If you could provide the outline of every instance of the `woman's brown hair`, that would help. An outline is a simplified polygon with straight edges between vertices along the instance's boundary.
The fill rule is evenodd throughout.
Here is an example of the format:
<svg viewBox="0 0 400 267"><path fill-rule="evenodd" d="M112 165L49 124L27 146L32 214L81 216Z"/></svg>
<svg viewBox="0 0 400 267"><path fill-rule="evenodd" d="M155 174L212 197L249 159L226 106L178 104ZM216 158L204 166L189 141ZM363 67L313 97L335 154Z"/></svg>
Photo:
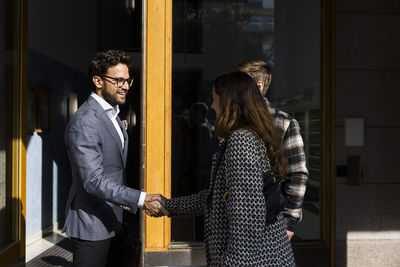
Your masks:
<svg viewBox="0 0 400 267"><path fill-rule="evenodd" d="M277 176L282 178L286 176L286 170L287 160L283 151L282 140L278 134L273 123L273 118L269 111L265 101L260 92L254 79L244 72L236 71L221 75L216 78L214 85L215 92L219 97L219 103L220 113L216 120L215 125L216 133L222 137L226 137L230 135L236 130L242 128L248 129L261 139L268 149L268 155L271 165L271 169Z"/></svg>

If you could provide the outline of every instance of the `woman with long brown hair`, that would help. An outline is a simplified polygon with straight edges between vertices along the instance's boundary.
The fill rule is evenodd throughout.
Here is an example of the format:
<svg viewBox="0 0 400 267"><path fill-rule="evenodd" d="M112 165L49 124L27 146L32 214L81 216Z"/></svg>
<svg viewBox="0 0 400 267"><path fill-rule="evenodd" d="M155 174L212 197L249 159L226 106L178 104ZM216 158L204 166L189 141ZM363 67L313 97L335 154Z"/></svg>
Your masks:
<svg viewBox="0 0 400 267"><path fill-rule="evenodd" d="M267 223L267 208L265 197L263 193L263 175L270 172L277 180L285 178L286 160L282 147L281 140L275 130L272 117L269 112L254 80L244 72L231 72L220 76L216 79L213 88L213 100L212 107L216 113L215 131L221 139L212 167L209 189L190 196L180 197L161 201L170 216L192 216L205 215L204 235L206 248L207 264L211 266L295 266L292 250L284 228L282 213L278 214L272 223Z"/></svg>

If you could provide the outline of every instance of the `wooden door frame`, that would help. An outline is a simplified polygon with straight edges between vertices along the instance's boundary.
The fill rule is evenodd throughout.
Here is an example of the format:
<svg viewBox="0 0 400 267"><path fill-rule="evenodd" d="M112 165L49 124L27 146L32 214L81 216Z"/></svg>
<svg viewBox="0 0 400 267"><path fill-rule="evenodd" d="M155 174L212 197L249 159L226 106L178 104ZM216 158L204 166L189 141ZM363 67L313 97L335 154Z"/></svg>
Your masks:
<svg viewBox="0 0 400 267"><path fill-rule="evenodd" d="M145 79L144 104L146 108L142 111L145 116L145 128L143 138L145 143L144 160L144 190L148 193L160 193L169 199L171 190L171 86L172 64L172 0L158 1L145 0L143 16L144 20L145 40L143 52L144 56L143 65ZM159 218L153 218L145 215L143 228L144 234L144 251L167 251L171 236L171 220L165 217Z"/></svg>

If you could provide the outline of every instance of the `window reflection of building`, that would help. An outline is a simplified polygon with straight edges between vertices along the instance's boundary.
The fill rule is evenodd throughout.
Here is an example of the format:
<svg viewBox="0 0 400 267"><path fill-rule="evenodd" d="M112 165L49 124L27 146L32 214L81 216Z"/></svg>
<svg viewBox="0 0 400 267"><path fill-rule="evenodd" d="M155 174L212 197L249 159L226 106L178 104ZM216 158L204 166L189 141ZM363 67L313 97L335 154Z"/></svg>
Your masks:
<svg viewBox="0 0 400 267"><path fill-rule="evenodd" d="M193 103L202 102L210 107L211 101L211 88L216 75L233 70L238 63L245 60L258 59L264 60L271 66L273 75L271 87L267 96L275 106L299 120L302 130L310 176L305 204L306 215L300 228L295 231L300 239L319 238L319 212L320 208L319 195L320 188L319 147L320 123L319 116L320 102L320 43L320 3L310 1L305 4L293 1L255 0L242 1L202 0L174 0L173 5L173 60L172 97L173 106L172 117L173 124L172 134L172 195L177 196L199 191L205 186L204 173L197 170L206 170L200 166L207 166L206 159L197 157L209 157L208 152L204 152L201 138L193 137L193 129L190 120L190 107ZM185 240L179 238L179 228L184 229L195 228L193 221L186 227L177 224L177 219L172 219L172 239L176 241L190 241L195 235L187 235ZM214 120L214 111L207 115L211 124ZM190 186L184 183L190 173ZM187 134L189 139L176 140Z"/></svg>
<svg viewBox="0 0 400 267"><path fill-rule="evenodd" d="M196 182L196 186L194 193L204 189L208 188L212 161L212 157L216 151L218 140L213 126L207 119L208 108L206 104L202 102L193 103L190 108L190 121L189 164L189 174Z"/></svg>
<svg viewBox="0 0 400 267"><path fill-rule="evenodd" d="M0 249L4 248L5 245L7 245L7 241L6 229L7 231L6 222L7 222L6 217L6 166L7 168L6 161L6 130L7 128L5 107L6 93L4 89L5 88L4 84L1 84L0 91L0 135L0 230ZM1 65L0 74L0 78L4 72ZM1 81L5 81L5 79L1 79Z"/></svg>
<svg viewBox="0 0 400 267"><path fill-rule="evenodd" d="M208 107L203 102L191 104L189 114L183 114L179 115L174 119L172 132L173 136L172 150L174 156L172 160L173 164L172 174L174 186L172 196L180 196L197 192L208 187L210 171L211 171L212 157L216 151L218 140L214 130L214 126L207 120Z"/></svg>
<svg viewBox="0 0 400 267"><path fill-rule="evenodd" d="M303 206L303 220L296 228L296 238L305 239L320 239L320 177L321 173L320 162L320 132L321 128L320 113L320 75L321 71L320 62L320 13L321 7L319 1L308 1L300 3L295 1L275 1L274 65L272 69L273 76L271 87L268 94L270 100L280 109L286 112L298 120L301 130L307 161L307 166L310 175L307 184L307 188Z"/></svg>
<svg viewBox="0 0 400 267"><path fill-rule="evenodd" d="M207 119L208 107L204 102L194 103L190 106L190 111L186 110L180 115L176 116L173 120L172 137L172 179L173 183L172 194L173 197L192 194L208 187L213 154L215 153L217 145L217 138L213 126ZM174 226L180 226L178 229L189 227L188 236L179 234L173 238L179 237L183 240L188 241L196 240L199 241L203 240L203 217L192 219L185 219L173 218ZM194 233L190 233L194 229Z"/></svg>
<svg viewBox="0 0 400 267"><path fill-rule="evenodd" d="M15 176L13 174L19 164L15 160L17 154L13 149L13 145L17 144L19 140L15 140L17 126L20 121L15 111L19 109L19 71L19 39L18 35L19 27L17 23L20 18L18 12L20 3L17 1L1 1L0 4L0 93L0 254L4 254L18 237L18 220L19 212L14 197L19 196L14 192L18 191L17 183L13 180Z"/></svg>
<svg viewBox="0 0 400 267"><path fill-rule="evenodd" d="M198 115L202 106L208 108L212 102L211 92L212 84L216 76L224 72L233 70L238 63L248 58L273 58L274 16L273 1L214 1L192 0L174 0L173 5L173 46L172 111L172 196L180 196L197 192L207 187L213 154L216 150L218 141L213 128L215 113L211 110L205 118ZM194 219L172 218L172 240L179 241L187 241L202 240L202 218Z"/></svg>

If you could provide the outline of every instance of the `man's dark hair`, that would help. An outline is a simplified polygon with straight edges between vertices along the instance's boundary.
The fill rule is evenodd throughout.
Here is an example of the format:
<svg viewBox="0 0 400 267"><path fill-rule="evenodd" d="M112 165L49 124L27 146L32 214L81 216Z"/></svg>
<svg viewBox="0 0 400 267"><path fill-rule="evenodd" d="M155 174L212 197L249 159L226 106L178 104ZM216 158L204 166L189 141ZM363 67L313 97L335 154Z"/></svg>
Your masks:
<svg viewBox="0 0 400 267"><path fill-rule="evenodd" d="M94 56L89 65L88 72L89 77L91 78L94 76L101 76L107 73L108 68L119 64L119 63L127 65L128 69L131 70L132 66L132 61L130 56L126 53L122 51L116 50L107 50L109 51L99 52Z"/></svg>

